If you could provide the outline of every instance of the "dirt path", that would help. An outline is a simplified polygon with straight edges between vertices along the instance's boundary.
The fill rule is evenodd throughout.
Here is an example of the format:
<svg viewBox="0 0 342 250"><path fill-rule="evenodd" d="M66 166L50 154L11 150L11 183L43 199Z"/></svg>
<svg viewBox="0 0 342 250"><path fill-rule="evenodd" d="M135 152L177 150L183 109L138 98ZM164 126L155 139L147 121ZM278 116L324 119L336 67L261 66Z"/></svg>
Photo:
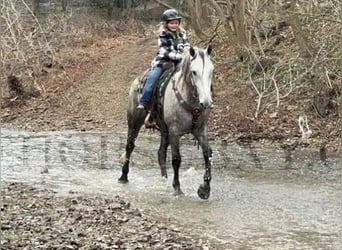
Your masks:
<svg viewBox="0 0 342 250"><path fill-rule="evenodd" d="M37 99L29 102L14 111L12 106L12 112L8 117L9 124L6 126L24 127L29 129L50 130L72 129L73 130L108 130L114 127L121 130L125 128L126 124L126 110L128 91L131 83L133 79L148 67L156 48L155 42L155 38L143 38L134 43L124 44L112 51L113 55L107 60L99 65L94 65L96 68L95 72L82 80L70 83L70 87L63 91L50 94L43 100Z"/></svg>
<svg viewBox="0 0 342 250"><path fill-rule="evenodd" d="M123 127L126 123L126 109L128 92L130 84L135 77L147 67L149 62L148 58L152 55L155 48L154 40L150 40L144 41L144 47L139 43L129 46L125 46L120 50L97 72L89 77L86 81L71 88L65 96L65 100L61 103L67 107L65 110L60 110L62 116L73 115L69 118L72 120L79 117L85 122L92 121L93 125L100 124L99 128L116 126ZM81 123L81 127L88 124ZM68 101L73 99L73 101Z"/></svg>

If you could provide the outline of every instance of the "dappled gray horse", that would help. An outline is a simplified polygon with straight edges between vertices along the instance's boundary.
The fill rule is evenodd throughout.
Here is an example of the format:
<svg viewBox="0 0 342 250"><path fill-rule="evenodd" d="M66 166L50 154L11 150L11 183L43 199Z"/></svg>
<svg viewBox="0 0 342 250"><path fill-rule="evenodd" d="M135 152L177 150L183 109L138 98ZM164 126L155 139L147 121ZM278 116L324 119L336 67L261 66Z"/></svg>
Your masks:
<svg viewBox="0 0 342 250"><path fill-rule="evenodd" d="M161 105L157 113L157 125L159 126L161 134L161 140L158 152L158 159L162 176L167 178L166 161L167 148L171 144L172 164L174 172L173 185L176 195L182 194L179 179L179 168L181 164L180 146L180 137L190 133L194 135L202 149L205 163L204 183L199 186L198 193L199 197L203 199L208 199L210 194L211 168L211 163L212 151L208 143L207 125L212 104L211 86L214 66L211 61L210 56L212 49L210 45L205 49L193 48L192 46L189 51L177 66L174 74L167 85L164 96L157 100ZM135 142L148 111L137 109L139 97L139 80L135 79L131 86L129 94L129 102L127 115L128 123L128 135L125 152L121 159L123 160L122 174L118 181L124 183L128 182L129 163L131 154L135 146Z"/></svg>

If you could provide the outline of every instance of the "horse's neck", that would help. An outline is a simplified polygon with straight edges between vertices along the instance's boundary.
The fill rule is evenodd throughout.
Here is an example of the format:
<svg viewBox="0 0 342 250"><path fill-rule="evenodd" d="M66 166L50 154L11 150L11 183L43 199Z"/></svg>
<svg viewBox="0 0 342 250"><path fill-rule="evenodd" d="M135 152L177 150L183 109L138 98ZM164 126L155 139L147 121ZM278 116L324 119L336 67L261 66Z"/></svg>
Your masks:
<svg viewBox="0 0 342 250"><path fill-rule="evenodd" d="M195 104L197 101L197 94L196 90L191 82L190 73L189 74L190 66L190 59L189 55L186 55L183 59L183 61L178 65L178 69L176 69L175 80L175 84L177 89L180 93L182 97L183 100L190 104Z"/></svg>
<svg viewBox="0 0 342 250"><path fill-rule="evenodd" d="M196 90L192 84L190 78L191 77L186 77L186 75L181 75L179 79L178 78L177 87L178 91L180 92L183 99L190 104L194 104L198 102L198 98L196 94Z"/></svg>

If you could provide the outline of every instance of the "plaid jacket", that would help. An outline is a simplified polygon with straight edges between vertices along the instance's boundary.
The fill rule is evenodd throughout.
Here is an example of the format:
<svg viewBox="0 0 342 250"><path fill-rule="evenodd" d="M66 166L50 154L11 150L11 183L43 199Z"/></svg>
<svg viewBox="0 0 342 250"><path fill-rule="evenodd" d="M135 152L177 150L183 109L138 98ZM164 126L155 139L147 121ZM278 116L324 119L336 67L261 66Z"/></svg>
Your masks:
<svg viewBox="0 0 342 250"><path fill-rule="evenodd" d="M177 37L172 33L171 32L166 30L162 30L159 34L158 41L158 51L156 56L152 62L151 66L161 66L165 62L176 62L180 60L180 58L179 57L185 47L190 47L190 44L186 34L185 30L182 29Z"/></svg>

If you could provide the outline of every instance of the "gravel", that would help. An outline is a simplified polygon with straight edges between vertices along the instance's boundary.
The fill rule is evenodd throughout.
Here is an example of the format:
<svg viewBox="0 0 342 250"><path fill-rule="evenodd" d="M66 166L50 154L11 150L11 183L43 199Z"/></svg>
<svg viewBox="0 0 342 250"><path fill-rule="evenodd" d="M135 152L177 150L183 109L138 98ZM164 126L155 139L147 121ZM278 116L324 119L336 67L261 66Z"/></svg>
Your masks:
<svg viewBox="0 0 342 250"><path fill-rule="evenodd" d="M128 202L118 196L109 198L105 197L80 194L71 192L66 195L62 195L54 191L21 183L3 183L1 193L2 200L1 209L1 226L2 234L1 241L2 249L122 249L210 249L203 244L200 239L195 239L174 225L159 221L135 208Z"/></svg>

